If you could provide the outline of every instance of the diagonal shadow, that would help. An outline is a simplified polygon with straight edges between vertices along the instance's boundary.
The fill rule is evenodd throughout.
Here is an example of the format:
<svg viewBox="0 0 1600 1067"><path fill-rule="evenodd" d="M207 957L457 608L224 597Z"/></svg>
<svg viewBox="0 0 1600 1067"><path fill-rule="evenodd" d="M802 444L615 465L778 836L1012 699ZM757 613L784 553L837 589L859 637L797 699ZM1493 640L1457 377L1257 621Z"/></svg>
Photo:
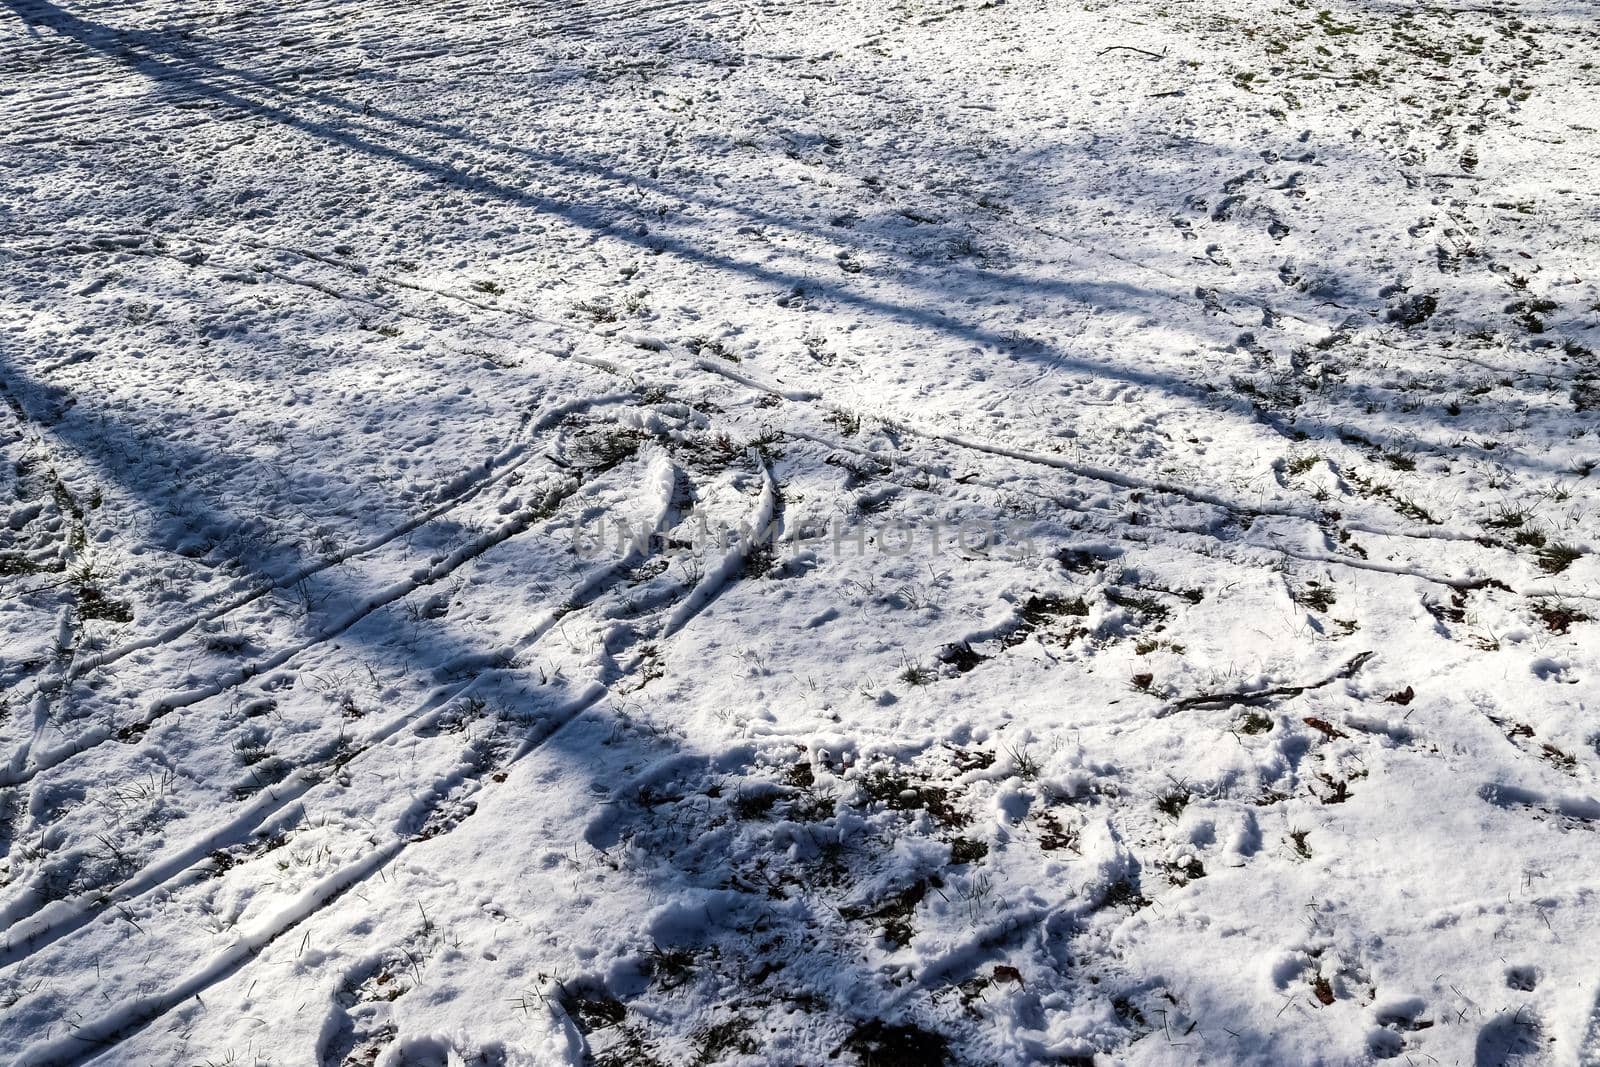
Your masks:
<svg viewBox="0 0 1600 1067"><path fill-rule="evenodd" d="M597 179L621 188L644 188L732 212L752 222L868 249L861 238L704 193L680 189L651 176L629 173L606 164L492 140L456 127L349 100L325 90L303 88L215 62L197 50L194 37L178 42L156 32L118 29L80 16L49 0L2 0L36 33L40 26L148 77L169 96L190 95L291 128L372 158L403 166L440 185L492 198L655 253L663 252L714 271L731 272L784 291L804 291L882 318L997 349L1050 369L1151 388L1169 397L1291 437L1337 438L1345 426L1298 412L1287 418L1252 408L1211 383L1190 381L1172 374L1106 361L972 322L931 302L948 300L951 289L1009 297L1046 293L1107 311L1148 310L1148 303L1191 305L1190 293L1123 283L1016 273L955 263L940 263L938 279L914 267L908 282L928 295L928 306L862 292L835 281L719 253L684 235L614 225L617 213L633 213L637 207L614 196L586 204L550 196L438 159L416 146L387 143L395 128L523 158L572 178ZM1547 456L1519 454L1500 457L1506 462L1546 474L1570 474ZM1435 451L1434 444L1389 434L1392 443ZM307 113L307 104L339 113L337 121ZM1216 340L1226 344L1233 333L1220 322Z"/></svg>
<svg viewBox="0 0 1600 1067"><path fill-rule="evenodd" d="M274 102L245 95L254 88L266 87L265 81L197 56L179 55L162 37L146 32L122 31L83 18L47 0L4 0L4 4L30 25L43 26L160 83L325 140L370 157L404 166L443 185L494 198L652 252L664 252L713 270L734 272L781 290L817 292L838 303L896 321L1007 350L1017 348L1014 336L964 321L940 309L921 307L860 292L817 277L717 254L677 235L617 228L605 214L623 205L591 206L555 199L485 175L478 175L410 148L383 143L371 119L375 116L458 141L462 131L379 112L323 92L303 93L271 84L270 91L284 102ZM960 268L970 273L970 282L989 291L1053 291L1090 305L1111 308L1136 307L1143 299L1172 300L1172 294L1119 282L1017 276L979 268ZM1161 374L1053 350L1047 361L1057 368L1149 387L1186 399L1207 402L1204 388ZM573 173L639 185L639 178L541 154L539 160ZM304 101L336 107L357 122L336 125L293 108ZM794 224L765 214L761 219L786 227Z"/></svg>

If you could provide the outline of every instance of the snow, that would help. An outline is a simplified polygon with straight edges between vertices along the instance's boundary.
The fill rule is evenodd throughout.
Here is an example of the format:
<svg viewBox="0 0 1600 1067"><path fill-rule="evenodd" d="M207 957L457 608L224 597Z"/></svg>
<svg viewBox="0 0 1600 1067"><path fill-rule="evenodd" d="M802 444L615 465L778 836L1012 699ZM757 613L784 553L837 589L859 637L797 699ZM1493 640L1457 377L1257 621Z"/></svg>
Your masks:
<svg viewBox="0 0 1600 1067"><path fill-rule="evenodd" d="M1600 723L1600 303L1594 10L1533 0L1475 4L1199 2L649 0L636 4L7 0L0 39L0 1058L20 1064L1113 1064L1600 1063Z"/></svg>

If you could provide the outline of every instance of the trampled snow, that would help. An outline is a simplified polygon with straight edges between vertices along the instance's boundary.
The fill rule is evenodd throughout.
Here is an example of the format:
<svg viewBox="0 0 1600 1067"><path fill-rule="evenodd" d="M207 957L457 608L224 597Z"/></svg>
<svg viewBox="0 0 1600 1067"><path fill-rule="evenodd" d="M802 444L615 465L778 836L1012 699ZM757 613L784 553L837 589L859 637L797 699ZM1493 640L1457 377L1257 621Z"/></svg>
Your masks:
<svg viewBox="0 0 1600 1067"><path fill-rule="evenodd" d="M20 1064L1363 1064L1600 1063L1600 524L1600 38L1593 4L827 0L105 2L2 0L0 44L0 1058Z"/></svg>

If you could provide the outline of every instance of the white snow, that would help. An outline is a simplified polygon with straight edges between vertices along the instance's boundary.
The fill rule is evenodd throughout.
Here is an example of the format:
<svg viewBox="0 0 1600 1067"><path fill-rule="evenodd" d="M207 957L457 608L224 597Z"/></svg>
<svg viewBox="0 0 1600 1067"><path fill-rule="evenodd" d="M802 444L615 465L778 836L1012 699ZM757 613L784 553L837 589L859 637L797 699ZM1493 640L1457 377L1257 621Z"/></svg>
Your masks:
<svg viewBox="0 0 1600 1067"><path fill-rule="evenodd" d="M542 2L7 0L0 10L0 1058L19 1064L1128 1064L1600 1064L1600 521L1600 80L1593 4L1062 0L681 0Z"/></svg>

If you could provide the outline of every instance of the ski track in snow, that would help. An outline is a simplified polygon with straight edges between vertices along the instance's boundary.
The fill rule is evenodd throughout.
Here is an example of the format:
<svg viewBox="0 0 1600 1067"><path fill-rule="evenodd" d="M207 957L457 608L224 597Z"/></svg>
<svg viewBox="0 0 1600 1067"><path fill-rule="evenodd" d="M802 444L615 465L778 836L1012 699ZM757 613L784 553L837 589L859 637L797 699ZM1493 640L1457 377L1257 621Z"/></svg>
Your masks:
<svg viewBox="0 0 1600 1067"><path fill-rule="evenodd" d="M642 5L324 0L230 6L13 0L0 4L0 420L0 1047L21 1064L234 1062L398 1067L410 1063L1590 1063L1600 1058L1599 863L1600 325L1594 12L1532 0L1486 5L1115 4L676 0Z"/></svg>

